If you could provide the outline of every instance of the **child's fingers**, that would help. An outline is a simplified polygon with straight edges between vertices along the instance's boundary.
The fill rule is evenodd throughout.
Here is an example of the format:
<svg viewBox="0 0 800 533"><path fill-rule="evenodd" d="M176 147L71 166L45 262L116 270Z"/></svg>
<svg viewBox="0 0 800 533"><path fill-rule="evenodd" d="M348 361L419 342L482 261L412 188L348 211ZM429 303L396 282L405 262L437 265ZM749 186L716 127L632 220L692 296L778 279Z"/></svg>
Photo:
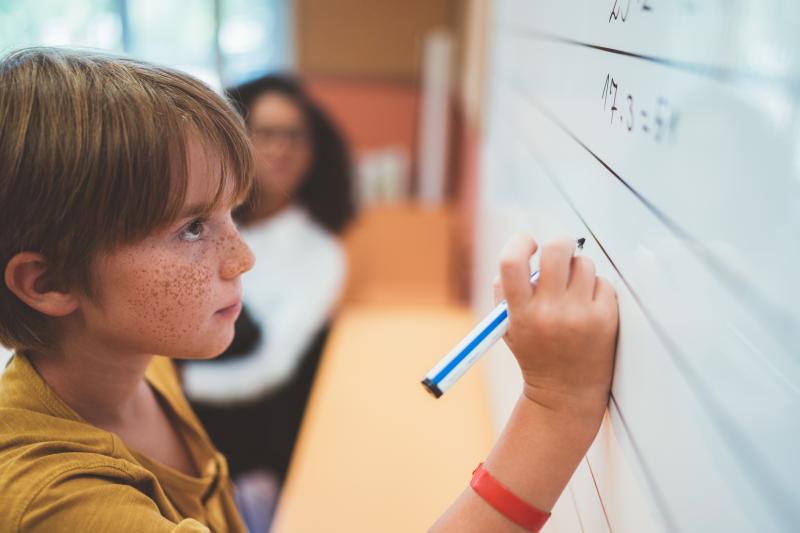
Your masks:
<svg viewBox="0 0 800 533"><path fill-rule="evenodd" d="M616 296L616 292L612 284L606 279L602 277L597 277L594 289L594 301L602 304L615 305Z"/></svg>
<svg viewBox="0 0 800 533"><path fill-rule="evenodd" d="M571 293L586 301L592 300L594 296L596 277L596 273L594 264L591 259L584 256L574 256L571 260L570 278L568 288Z"/></svg>
<svg viewBox="0 0 800 533"><path fill-rule="evenodd" d="M502 288L510 308L521 306L532 296L533 288L530 282L530 259L537 249L537 244L531 237L524 235L517 235L507 242L501 254L500 269Z"/></svg>
<svg viewBox="0 0 800 533"><path fill-rule="evenodd" d="M567 288L569 277L571 259L575 250L576 244L574 240L563 239L549 243L543 246L539 264L540 270L540 275L538 283L538 287L542 294L556 294L562 292Z"/></svg>

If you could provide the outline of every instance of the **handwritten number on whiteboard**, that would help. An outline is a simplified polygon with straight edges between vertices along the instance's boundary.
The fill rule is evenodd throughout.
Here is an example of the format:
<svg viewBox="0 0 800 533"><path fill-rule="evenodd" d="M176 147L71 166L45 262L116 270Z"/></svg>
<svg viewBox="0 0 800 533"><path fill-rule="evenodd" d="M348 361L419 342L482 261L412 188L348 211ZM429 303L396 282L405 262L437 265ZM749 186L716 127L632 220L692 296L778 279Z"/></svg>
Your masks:
<svg viewBox="0 0 800 533"><path fill-rule="evenodd" d="M669 128L669 132L672 139L674 139L675 130L676 130L678 124L679 118L679 116L677 112L673 112L671 115L670 123Z"/></svg>
<svg viewBox="0 0 800 533"><path fill-rule="evenodd" d="M620 0L614 0L614 4L613 4L609 18L609 23L613 20L617 20L621 17L621 18L624 23L627 19L628 13L630 9L630 0L628 0L626 9L625 14L621 15L621 7Z"/></svg>
<svg viewBox="0 0 800 533"><path fill-rule="evenodd" d="M655 132L654 136L654 140L658 142L662 139L663 135L664 123L664 119L663 112L665 111L668 104L665 98L659 97L656 104L656 110L654 118Z"/></svg>
<svg viewBox="0 0 800 533"><path fill-rule="evenodd" d="M622 22L626 22L630 11L631 0L628 0L627 3L626 7L625 14L621 16L621 18Z"/></svg>
<svg viewBox="0 0 800 533"><path fill-rule="evenodd" d="M608 22L610 23L612 20L616 20L618 18L619 14L618 4L618 0L614 0L614 3L612 7Z"/></svg>
<svg viewBox="0 0 800 533"><path fill-rule="evenodd" d="M609 89L609 94L613 88L613 95L611 111L611 123L613 123L614 118L614 114L618 109L616 106L616 100L618 85L612 77L611 81L611 85Z"/></svg>
<svg viewBox="0 0 800 533"><path fill-rule="evenodd" d="M627 21L630 13L632 0L614 0L609 17L608 22L616 21L618 20L624 23ZM649 2L652 0L636 0L636 2L640 7L641 11L652 11L652 7ZM625 8L623 12L622 5L625 2Z"/></svg>
<svg viewBox="0 0 800 533"><path fill-rule="evenodd" d="M630 119L627 124L627 128L629 132L633 130L634 124L634 109L633 96L628 93L627 98L629 105L629 113Z"/></svg>

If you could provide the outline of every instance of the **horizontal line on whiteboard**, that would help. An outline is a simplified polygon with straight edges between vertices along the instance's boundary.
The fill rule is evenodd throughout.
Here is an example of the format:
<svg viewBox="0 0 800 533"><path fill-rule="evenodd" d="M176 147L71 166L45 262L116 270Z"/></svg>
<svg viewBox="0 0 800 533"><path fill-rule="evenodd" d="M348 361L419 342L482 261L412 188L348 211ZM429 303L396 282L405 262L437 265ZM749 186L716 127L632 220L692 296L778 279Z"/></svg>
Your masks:
<svg viewBox="0 0 800 533"><path fill-rule="evenodd" d="M620 279L637 304L642 313L665 348L673 363L692 391L705 408L725 440L739 458L741 465L747 464L745 460L750 459L755 468L748 468L749 477L765 496L764 501L771 506L777 519L785 523L792 523L800 518L795 502L780 489L782 483L776 480L773 474L762 460L760 454L752 447L745 433L739 430L713 396L706 389L697 373L688 363L689 358L674 341L650 311L628 281L564 189L554 173L538 153L532 153L548 178L589 233ZM646 466L643 457L639 457L642 467ZM628 438L632 438L631 432L627 431ZM664 515L672 521L669 514ZM621 413L617 404L617 411Z"/></svg>
<svg viewBox="0 0 800 533"><path fill-rule="evenodd" d="M800 86L800 79L770 74L751 69L728 67L688 62L634 52L582 41L538 30L510 25L506 26L512 33L528 36L539 40L571 45L592 49L598 51L632 58L710 78L720 81L746 81L777 84L785 84L795 88Z"/></svg>
<svg viewBox="0 0 800 533"><path fill-rule="evenodd" d="M589 147L556 116L548 109L534 98L527 94L513 83L506 81L507 85L522 96L521 98L535 107L598 162L622 185L635 197L666 227L684 243L689 251L715 275L717 276L730 293L753 309L757 310L756 318L762 323L767 331L800 331L800 322L791 314L762 294L760 290L748 280L737 273L721 261L690 233L636 189ZM791 339L785 339L780 334L771 336L791 354L796 350Z"/></svg>

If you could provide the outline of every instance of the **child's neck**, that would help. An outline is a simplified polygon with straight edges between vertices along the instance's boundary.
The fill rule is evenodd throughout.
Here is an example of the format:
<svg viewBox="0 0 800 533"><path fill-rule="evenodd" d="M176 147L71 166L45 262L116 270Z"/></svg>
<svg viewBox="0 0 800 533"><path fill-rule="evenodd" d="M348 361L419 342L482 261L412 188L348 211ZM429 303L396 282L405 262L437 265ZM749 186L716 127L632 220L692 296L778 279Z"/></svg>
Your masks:
<svg viewBox="0 0 800 533"><path fill-rule="evenodd" d="M58 353L31 355L31 361L45 380L66 403L90 424L117 434L128 447L189 476L199 476L190 452L172 424L154 392L143 378L152 355L117 353L91 343L65 343Z"/></svg>
<svg viewBox="0 0 800 533"><path fill-rule="evenodd" d="M42 354L30 354L30 360L42 377L70 407L91 424L108 429L123 426L128 422L135 419L143 398L151 393L144 379L145 372L153 356L148 354L117 353L104 346L86 339L73 339L63 341L58 351Z"/></svg>

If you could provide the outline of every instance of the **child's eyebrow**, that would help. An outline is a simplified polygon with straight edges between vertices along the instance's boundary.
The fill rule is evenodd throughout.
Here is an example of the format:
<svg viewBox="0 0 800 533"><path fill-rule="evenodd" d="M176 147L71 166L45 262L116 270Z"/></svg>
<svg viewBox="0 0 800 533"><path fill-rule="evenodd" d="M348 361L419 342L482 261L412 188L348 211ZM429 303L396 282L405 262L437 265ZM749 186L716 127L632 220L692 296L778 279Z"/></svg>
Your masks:
<svg viewBox="0 0 800 533"><path fill-rule="evenodd" d="M194 204L187 206L183 208L178 216L178 219L182 219L189 218L201 215L206 215L212 211L212 206L207 203L203 203L201 204Z"/></svg>
<svg viewBox="0 0 800 533"><path fill-rule="evenodd" d="M201 216L209 216L216 208L221 207L219 203L215 204L213 203L205 202L201 203L193 204L186 206L182 209L177 217L177 220L183 220L183 219ZM231 205L230 203L226 204L230 209L234 209L243 204L244 200Z"/></svg>

